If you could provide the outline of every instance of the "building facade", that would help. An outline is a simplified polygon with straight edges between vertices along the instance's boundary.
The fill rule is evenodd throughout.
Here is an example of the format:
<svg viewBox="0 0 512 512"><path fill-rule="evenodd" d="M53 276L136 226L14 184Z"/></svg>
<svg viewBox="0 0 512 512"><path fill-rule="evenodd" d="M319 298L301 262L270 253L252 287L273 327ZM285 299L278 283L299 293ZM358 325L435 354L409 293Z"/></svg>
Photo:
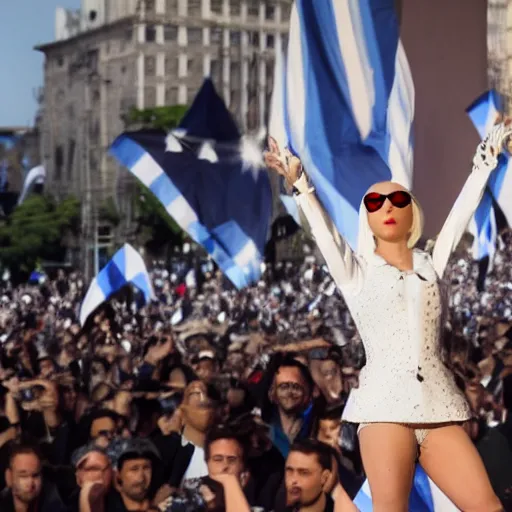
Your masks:
<svg viewBox="0 0 512 512"><path fill-rule="evenodd" d="M243 130L249 132L257 130L266 123L271 96L275 51L286 45L291 0L82 0L81 11L73 12L57 9L55 41L36 47L45 54L44 89L38 121L41 138L41 152L48 175L48 187L58 197L74 194L80 197L84 205L83 218L85 232L92 230L102 203L113 199L127 227L131 216L133 182L127 171L120 168L107 154L108 145L126 128L126 119L132 108L145 109L168 105L190 104L206 75L210 76Z"/></svg>

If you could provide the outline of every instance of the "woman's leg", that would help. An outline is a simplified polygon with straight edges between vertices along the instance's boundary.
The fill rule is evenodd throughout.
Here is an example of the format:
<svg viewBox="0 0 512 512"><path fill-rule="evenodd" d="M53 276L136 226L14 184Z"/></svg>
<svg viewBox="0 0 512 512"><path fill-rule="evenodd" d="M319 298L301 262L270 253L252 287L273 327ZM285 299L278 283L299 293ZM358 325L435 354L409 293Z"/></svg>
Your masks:
<svg viewBox="0 0 512 512"><path fill-rule="evenodd" d="M374 512L407 512L410 493L414 474L417 445L413 430L403 425L388 423L371 423L361 429L359 434L360 446L363 464L371 492Z"/></svg>
<svg viewBox="0 0 512 512"><path fill-rule="evenodd" d="M431 429L428 434L420 449L420 463L428 475L436 484L457 507L465 512L499 512L504 510L491 485L486 471L478 452L462 427L458 425L449 425Z"/></svg>

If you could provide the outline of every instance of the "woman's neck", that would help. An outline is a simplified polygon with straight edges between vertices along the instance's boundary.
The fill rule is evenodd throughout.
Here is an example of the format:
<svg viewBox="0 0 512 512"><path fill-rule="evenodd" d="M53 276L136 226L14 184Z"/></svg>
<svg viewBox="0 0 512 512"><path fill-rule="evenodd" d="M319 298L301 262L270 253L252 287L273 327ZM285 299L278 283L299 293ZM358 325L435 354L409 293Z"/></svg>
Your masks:
<svg viewBox="0 0 512 512"><path fill-rule="evenodd" d="M407 241L395 242L386 242L379 239L375 253L385 259L387 263L397 268L402 271L406 271L413 270L413 251L407 245Z"/></svg>

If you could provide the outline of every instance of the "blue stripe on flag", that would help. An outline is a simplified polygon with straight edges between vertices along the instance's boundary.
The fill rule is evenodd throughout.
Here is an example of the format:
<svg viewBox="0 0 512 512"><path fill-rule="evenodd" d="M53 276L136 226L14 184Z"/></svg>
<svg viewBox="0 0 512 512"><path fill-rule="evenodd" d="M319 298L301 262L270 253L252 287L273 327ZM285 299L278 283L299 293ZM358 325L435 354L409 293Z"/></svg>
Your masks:
<svg viewBox="0 0 512 512"><path fill-rule="evenodd" d="M493 89L484 93L473 102L466 110L468 115L472 121L481 138L484 139L496 121L498 116L503 111L503 100L499 93Z"/></svg>
<svg viewBox="0 0 512 512"><path fill-rule="evenodd" d="M479 259L490 256L496 241L496 236L491 217L495 215L493 204L493 198L499 203L503 185L510 163L510 154L502 153L499 157L497 166L491 174L486 189L474 216L476 227L476 252L475 257ZM492 127L496 122L502 110L503 104L503 99L496 90L492 89L479 96L466 110L481 138L485 138Z"/></svg>

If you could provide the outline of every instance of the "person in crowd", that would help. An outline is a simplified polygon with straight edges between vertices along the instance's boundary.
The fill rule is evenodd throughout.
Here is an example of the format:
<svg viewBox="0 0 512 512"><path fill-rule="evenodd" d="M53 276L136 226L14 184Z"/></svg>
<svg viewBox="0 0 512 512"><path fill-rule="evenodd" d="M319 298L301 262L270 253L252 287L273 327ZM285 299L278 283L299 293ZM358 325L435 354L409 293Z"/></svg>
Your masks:
<svg viewBox="0 0 512 512"><path fill-rule="evenodd" d="M414 248L422 235L423 215L418 202L405 187L393 182L375 183L365 194L359 210L358 248L355 252L339 234L316 197L298 158L281 153L274 139L269 140L270 151L265 156L267 165L283 176L295 191L298 204L307 219L332 276L354 316L366 350L366 364L360 373L359 386L350 393L343 415L346 421L358 424L361 454L371 490L374 511L407 511L415 461L418 457L425 470L459 508L468 511L476 510L502 511L502 504L494 492L481 459L462 426L470 417L469 406L440 356L444 309L442 279L448 260L476 209L505 142L512 133L508 122L497 125L477 149L472 173L438 237L432 255Z"/></svg>
<svg viewBox="0 0 512 512"><path fill-rule="evenodd" d="M215 417L214 412L214 402L211 391L203 381L193 381L185 388L182 402L179 408L179 419L180 425L172 432L160 430L154 438L156 445L159 450L166 465L165 472L168 477L168 483L173 488L178 488L184 480L198 478L208 475L208 469L205 459L204 448L206 433L213 423Z"/></svg>
<svg viewBox="0 0 512 512"><path fill-rule="evenodd" d="M307 367L290 356L276 359L275 369L271 366L269 372L271 380L270 387L267 394L268 402L263 419L269 422L271 429L270 433L272 441L283 457L287 456L291 444L295 441L309 436L313 422L313 393L314 383Z"/></svg>
<svg viewBox="0 0 512 512"><path fill-rule="evenodd" d="M203 380L206 384L211 384L214 378L218 372L218 366L216 360L215 354L209 350L199 351L198 356L192 359L193 368L195 372L199 379Z"/></svg>
<svg viewBox="0 0 512 512"><path fill-rule="evenodd" d="M285 465L285 478L287 510L291 512L334 512L334 500L326 491L330 492L333 486L330 481L332 469L332 453L328 446L315 440L304 439L293 444L290 449ZM341 505L340 510L357 512L357 509L341 486L337 483L334 497Z"/></svg>
<svg viewBox="0 0 512 512"><path fill-rule="evenodd" d="M110 459L106 451L94 443L91 443L80 448L73 453L72 459L72 463L75 468L76 483L79 488L70 496L69 503L71 512L108 512L108 504L105 502L106 498L111 492L113 479L113 471Z"/></svg>
<svg viewBox="0 0 512 512"><path fill-rule="evenodd" d="M13 445L10 455L8 468L5 474L6 487L0 496L0 511L5 512L67 512L67 508L62 501L57 489L51 482L44 480L42 472L42 460L36 448L28 445L19 444Z"/></svg>
<svg viewBox="0 0 512 512"><path fill-rule="evenodd" d="M126 440L120 439L110 445L108 450L114 465L114 486L115 490L108 499L108 510L114 512L129 512L133 511L148 512L153 506L152 502L155 490L159 486L154 480L154 466L160 462L160 455L154 445L147 439L136 438Z"/></svg>

